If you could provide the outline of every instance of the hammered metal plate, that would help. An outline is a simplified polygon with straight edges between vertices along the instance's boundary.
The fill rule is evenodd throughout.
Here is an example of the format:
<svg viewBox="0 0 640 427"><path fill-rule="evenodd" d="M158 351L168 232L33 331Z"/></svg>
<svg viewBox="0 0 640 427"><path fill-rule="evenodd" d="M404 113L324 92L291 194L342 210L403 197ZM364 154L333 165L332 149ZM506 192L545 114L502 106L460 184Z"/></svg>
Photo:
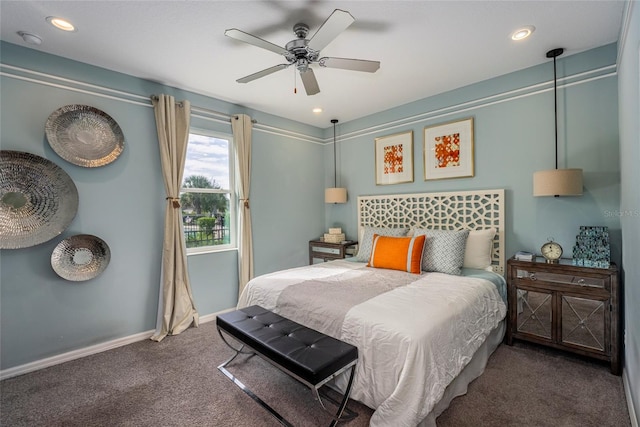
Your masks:
<svg viewBox="0 0 640 427"><path fill-rule="evenodd" d="M78 207L78 193L75 184L64 170L49 160L30 153L6 150L1 150L0 155L0 249L14 249L30 247L43 243L61 234L68 226L76 215Z"/></svg>
<svg viewBox="0 0 640 427"><path fill-rule="evenodd" d="M114 161L122 152L124 148L124 136L121 129L114 119L104 112L91 106L74 104L62 107L52 113L45 124L45 130L48 141L53 150L64 159L76 165L87 167L98 167L106 165Z"/></svg>
<svg viewBox="0 0 640 427"><path fill-rule="evenodd" d="M51 265L55 272L61 277L70 281L85 281L96 277L104 271L109 263L111 255L109 247L103 240L95 236L86 234L78 234L70 237L61 241L56 247L52 253L51 258Z"/></svg>

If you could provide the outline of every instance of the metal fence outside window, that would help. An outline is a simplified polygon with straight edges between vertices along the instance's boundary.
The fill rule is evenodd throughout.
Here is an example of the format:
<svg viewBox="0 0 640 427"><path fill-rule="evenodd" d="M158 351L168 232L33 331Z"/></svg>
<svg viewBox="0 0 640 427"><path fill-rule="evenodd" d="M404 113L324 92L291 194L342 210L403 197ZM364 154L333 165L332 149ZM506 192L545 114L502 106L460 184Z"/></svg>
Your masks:
<svg viewBox="0 0 640 427"><path fill-rule="evenodd" d="M218 215L211 217L200 215L183 215L183 226L186 244L187 248L228 244L230 243L230 229L225 223L224 215ZM215 222L211 221L198 221L202 218L211 219L215 218Z"/></svg>

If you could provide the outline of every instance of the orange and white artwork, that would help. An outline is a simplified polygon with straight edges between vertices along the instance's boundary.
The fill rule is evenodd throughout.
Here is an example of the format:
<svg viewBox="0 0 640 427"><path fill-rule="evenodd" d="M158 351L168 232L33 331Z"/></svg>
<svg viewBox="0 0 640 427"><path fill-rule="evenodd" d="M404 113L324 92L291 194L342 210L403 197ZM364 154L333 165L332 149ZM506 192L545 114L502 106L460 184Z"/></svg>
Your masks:
<svg viewBox="0 0 640 427"><path fill-rule="evenodd" d="M376 185L383 185L413 182L413 131L381 137L375 139L375 158L376 180Z"/></svg>
<svg viewBox="0 0 640 427"><path fill-rule="evenodd" d="M470 177L474 177L473 124L473 117L462 120L428 127L424 128L424 146L423 150L424 162L424 180Z"/></svg>

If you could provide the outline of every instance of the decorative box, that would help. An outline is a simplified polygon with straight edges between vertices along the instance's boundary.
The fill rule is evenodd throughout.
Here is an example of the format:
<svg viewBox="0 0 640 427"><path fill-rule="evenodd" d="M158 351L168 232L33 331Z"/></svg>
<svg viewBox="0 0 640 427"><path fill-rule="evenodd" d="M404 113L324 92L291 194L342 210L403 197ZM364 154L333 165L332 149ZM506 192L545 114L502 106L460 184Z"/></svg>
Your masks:
<svg viewBox="0 0 640 427"><path fill-rule="evenodd" d="M346 239L346 238L344 233L336 234L329 234L325 233L324 236L324 241L328 243L340 243Z"/></svg>
<svg viewBox="0 0 640 427"><path fill-rule="evenodd" d="M573 249L573 265L580 266L600 268L610 268L610 245L608 229L606 226L581 226L579 234L576 237L576 243Z"/></svg>

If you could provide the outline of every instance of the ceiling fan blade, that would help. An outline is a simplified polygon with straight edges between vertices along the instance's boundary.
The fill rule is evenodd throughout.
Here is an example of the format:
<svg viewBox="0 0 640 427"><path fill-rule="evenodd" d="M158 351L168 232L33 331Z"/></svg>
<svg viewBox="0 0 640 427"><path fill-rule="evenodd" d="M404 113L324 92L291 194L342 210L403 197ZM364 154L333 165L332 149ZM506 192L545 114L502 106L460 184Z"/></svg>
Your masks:
<svg viewBox="0 0 640 427"><path fill-rule="evenodd" d="M235 29L229 29L225 31L225 36L268 50L278 54L285 55L289 52L284 48L250 34L234 28Z"/></svg>
<svg viewBox="0 0 640 427"><path fill-rule="evenodd" d="M308 46L312 49L318 51L322 50L325 47L343 31L352 24L355 20L350 13L336 8L334 11L321 26L309 41Z"/></svg>
<svg viewBox="0 0 640 427"><path fill-rule="evenodd" d="M357 71L368 72L372 73L377 71L380 66L380 61L375 61L343 58L323 57L318 62L321 67L334 68Z"/></svg>
<svg viewBox="0 0 640 427"><path fill-rule="evenodd" d="M306 69L308 70L300 72L301 78L306 91L307 95L314 95L320 92L319 86L317 80L313 71L310 67Z"/></svg>
<svg viewBox="0 0 640 427"><path fill-rule="evenodd" d="M283 69L287 68L290 64L281 64L274 66L255 73L236 80L239 83L246 83L268 75Z"/></svg>

